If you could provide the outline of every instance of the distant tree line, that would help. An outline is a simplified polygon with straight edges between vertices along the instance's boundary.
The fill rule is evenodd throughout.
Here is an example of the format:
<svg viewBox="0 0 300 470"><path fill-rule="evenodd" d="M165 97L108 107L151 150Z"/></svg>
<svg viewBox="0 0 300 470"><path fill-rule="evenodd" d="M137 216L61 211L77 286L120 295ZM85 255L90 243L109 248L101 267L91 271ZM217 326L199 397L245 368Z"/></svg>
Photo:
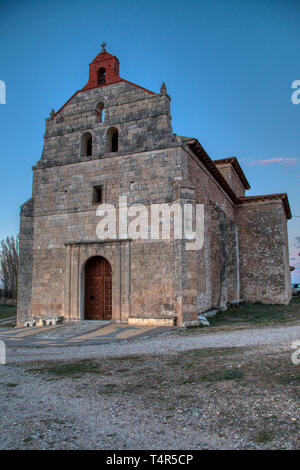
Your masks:
<svg viewBox="0 0 300 470"><path fill-rule="evenodd" d="M0 279L2 285L0 291L0 297L11 298L17 298L17 285L18 265L19 243L19 236L10 236L12 237L7 237L1 241L0 246Z"/></svg>

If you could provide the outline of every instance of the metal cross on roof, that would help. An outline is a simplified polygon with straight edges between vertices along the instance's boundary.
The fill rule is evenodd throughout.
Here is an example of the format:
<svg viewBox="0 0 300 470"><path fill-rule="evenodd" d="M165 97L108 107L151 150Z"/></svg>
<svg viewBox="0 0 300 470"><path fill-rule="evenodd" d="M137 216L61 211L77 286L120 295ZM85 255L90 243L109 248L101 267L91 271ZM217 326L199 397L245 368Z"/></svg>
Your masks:
<svg viewBox="0 0 300 470"><path fill-rule="evenodd" d="M101 44L102 50L101 52L106 52L105 46L108 45L104 42Z"/></svg>

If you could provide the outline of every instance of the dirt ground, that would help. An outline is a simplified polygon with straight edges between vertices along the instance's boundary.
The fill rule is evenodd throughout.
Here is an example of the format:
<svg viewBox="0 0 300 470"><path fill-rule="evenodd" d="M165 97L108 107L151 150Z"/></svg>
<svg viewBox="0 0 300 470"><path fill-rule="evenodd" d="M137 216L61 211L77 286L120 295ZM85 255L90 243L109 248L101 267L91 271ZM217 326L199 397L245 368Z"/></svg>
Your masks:
<svg viewBox="0 0 300 470"><path fill-rule="evenodd" d="M215 449L300 449L300 417L299 410L300 388L300 366L292 364L290 344L285 343L243 347L194 348L180 351L166 350L165 345L177 340L189 342L192 336L175 334L152 339L132 342L110 357L109 350L101 357L101 346L92 348L93 354L84 354L90 349L77 346L75 357L62 360L62 347L59 354L54 354L55 348L40 350L44 357L38 358L39 349L32 355L28 348L22 359L10 362L0 368L0 422L1 428L0 449ZM161 343L161 354L150 354L145 351L152 340ZM47 350L50 359L44 358ZM192 332L193 339L199 334ZM114 345L102 347L112 349ZM21 348L17 354L22 355Z"/></svg>

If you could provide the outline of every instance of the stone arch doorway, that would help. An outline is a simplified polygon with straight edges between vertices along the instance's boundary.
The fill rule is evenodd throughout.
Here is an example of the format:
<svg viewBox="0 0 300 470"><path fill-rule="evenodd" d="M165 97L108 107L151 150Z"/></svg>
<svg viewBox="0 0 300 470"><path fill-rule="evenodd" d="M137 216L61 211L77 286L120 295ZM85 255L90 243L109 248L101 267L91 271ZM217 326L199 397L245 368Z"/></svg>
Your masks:
<svg viewBox="0 0 300 470"><path fill-rule="evenodd" d="M110 263L104 258L100 256L94 256L88 260L85 266L85 319L92 320L110 320L112 317L112 272Z"/></svg>

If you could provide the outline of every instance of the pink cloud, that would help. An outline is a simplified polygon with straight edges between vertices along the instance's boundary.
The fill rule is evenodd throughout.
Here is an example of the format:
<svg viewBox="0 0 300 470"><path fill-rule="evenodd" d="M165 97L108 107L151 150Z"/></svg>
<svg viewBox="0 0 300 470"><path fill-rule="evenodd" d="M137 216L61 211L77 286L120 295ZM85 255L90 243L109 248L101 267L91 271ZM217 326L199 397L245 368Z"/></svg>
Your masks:
<svg viewBox="0 0 300 470"><path fill-rule="evenodd" d="M298 160L297 158L289 158L277 157L279 158L274 158L258 160L253 161L248 163L248 166L258 165L262 165L264 166L270 164L278 163L282 163L284 166L288 166L296 164Z"/></svg>

